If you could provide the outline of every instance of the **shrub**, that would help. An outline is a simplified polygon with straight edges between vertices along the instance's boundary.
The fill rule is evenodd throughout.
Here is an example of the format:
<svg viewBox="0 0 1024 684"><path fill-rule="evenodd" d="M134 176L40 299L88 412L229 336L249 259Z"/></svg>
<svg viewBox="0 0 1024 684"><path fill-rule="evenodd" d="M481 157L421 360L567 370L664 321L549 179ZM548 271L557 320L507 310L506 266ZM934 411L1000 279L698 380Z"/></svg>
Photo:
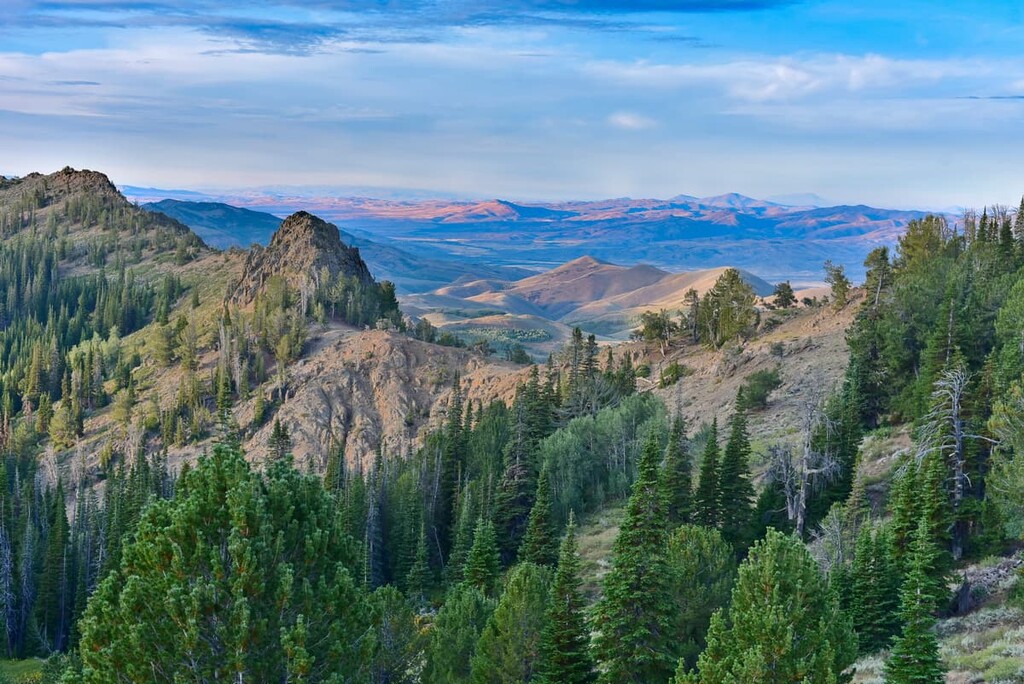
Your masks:
<svg viewBox="0 0 1024 684"><path fill-rule="evenodd" d="M762 409L767 406L768 398L772 391L781 386L781 380L778 367L774 369L757 371L747 376L742 386L743 400L743 407L749 410Z"/></svg>
<svg viewBox="0 0 1024 684"><path fill-rule="evenodd" d="M661 371L659 383L659 387L664 388L673 385L681 379L692 374L693 370L687 366L676 362L672 362Z"/></svg>

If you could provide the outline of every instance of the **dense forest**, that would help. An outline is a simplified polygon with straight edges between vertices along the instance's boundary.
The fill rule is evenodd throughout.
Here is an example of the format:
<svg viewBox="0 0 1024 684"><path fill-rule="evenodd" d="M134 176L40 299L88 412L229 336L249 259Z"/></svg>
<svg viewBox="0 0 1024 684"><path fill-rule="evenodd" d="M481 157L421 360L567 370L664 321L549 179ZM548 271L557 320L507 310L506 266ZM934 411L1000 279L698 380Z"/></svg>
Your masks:
<svg viewBox="0 0 1024 684"><path fill-rule="evenodd" d="M0 619L5 657L46 659L36 682L463 682L612 683L851 682L858 657L883 657L885 681L897 684L945 681L935 621L965 610L958 572L970 562L1011 552L1024 533L1024 211L985 210L955 226L936 216L913 222L892 252L883 246L870 254L865 285L855 292L840 266L825 264L830 297L803 305L855 309L845 378L811 403L790 440L754 445L748 424L778 382L767 374L750 378L737 394L728 421L688 425L680 409L637 387L642 368L628 346L604 348L578 328L563 351L524 372L511 401L469 401L461 377L453 377L444 423L409 454L383 453L352 465L334 448L323 473L301 472L291 460L288 429L274 422L271 456L258 467L246 459L231 409L242 399L257 395L257 421L272 421L276 398L260 389L301 355L308 329L335 321L403 330L392 286L325 276L310 297L273 278L250 308L223 304L209 332L180 312L199 306L200 290L163 263L181 266L207 248L180 227L115 203L64 200L43 224L32 215L55 199L42 192L0 215L0 401ZM641 319L636 337L662 350L699 345L721 349L757 336L764 312L800 306L787 282L765 303L730 268L705 295L689 295L677 314L651 313ZM85 417L106 406L125 436L92 467L57 468L57 452L72 452ZM600 573L583 565L579 529L611 510L622 511L610 557ZM879 483L863 471L865 437L883 436L905 428L913 441ZM141 365L180 366L181 386L171 411L135 394ZM215 444L194 463L169 466L166 448L211 437ZM207 375L196 360L207 334L218 359ZM659 380L687 395L686 375L678 366ZM145 359L121 337L141 330L146 337ZM68 240L68 225L86 226L90 240ZM433 343L428 323L411 334Z"/></svg>

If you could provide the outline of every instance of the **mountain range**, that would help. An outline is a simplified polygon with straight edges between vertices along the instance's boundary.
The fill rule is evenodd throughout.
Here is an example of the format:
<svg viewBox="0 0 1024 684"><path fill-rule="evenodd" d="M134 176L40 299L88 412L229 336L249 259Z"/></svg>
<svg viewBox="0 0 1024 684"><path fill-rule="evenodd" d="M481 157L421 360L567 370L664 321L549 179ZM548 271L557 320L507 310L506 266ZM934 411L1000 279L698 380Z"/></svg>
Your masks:
<svg viewBox="0 0 1024 684"><path fill-rule="evenodd" d="M797 206L731 194L702 198L682 194L665 200L621 198L593 201L526 203L498 199L478 202L431 199L404 201L355 197L312 197L267 193L252 193L206 198L283 217L302 207L342 226L362 250L359 239L394 249L418 262L428 258L478 274L483 266L543 271L584 256L627 265L648 264L674 273L730 265L745 269L772 282L787 279L811 284L822 281L821 264L827 259L844 265L854 281L864 276L863 260L869 251L879 245L893 245L909 221L927 216L927 212L885 209L862 205L814 206L816 198L797 196L792 200L807 200L809 204ZM248 229L224 228L223 222L211 229L233 231L249 239ZM422 282L404 290L423 292L433 288ZM168 213L192 225L201 225L179 213ZM141 197L153 197L160 191L149 189ZM397 280L416 280L405 273Z"/></svg>

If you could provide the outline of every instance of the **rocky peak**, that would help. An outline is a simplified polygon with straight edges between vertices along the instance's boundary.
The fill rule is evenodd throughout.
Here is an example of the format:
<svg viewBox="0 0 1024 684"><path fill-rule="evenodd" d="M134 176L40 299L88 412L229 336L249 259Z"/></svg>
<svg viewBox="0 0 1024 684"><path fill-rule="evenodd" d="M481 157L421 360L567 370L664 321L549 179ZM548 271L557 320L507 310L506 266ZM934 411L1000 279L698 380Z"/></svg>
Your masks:
<svg viewBox="0 0 1024 684"><path fill-rule="evenodd" d="M233 298L243 304L252 301L272 276L281 275L293 286L301 288L316 280L324 270L333 275L343 274L348 277L354 277L365 283L372 283L373 279L357 248L345 245L341 240L338 227L304 211L300 211L286 218L275 232L266 248L254 246L246 259L241 280Z"/></svg>

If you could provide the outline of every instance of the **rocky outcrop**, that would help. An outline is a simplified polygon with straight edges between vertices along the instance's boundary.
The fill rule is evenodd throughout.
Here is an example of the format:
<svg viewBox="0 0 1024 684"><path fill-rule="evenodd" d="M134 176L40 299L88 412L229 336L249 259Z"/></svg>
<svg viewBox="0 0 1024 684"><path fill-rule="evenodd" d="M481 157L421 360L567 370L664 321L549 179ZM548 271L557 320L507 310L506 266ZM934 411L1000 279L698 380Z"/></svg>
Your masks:
<svg viewBox="0 0 1024 684"><path fill-rule="evenodd" d="M308 355L289 367L284 389L274 385L266 388L268 399L283 395L283 403L258 429L251 431L245 445L248 457L258 464L267 456L274 420L279 420L290 432L295 463L314 472L322 472L332 447L341 447L350 468L368 467L378 452L389 458L405 456L420 446L424 437L442 423L456 373L461 377L463 390L468 401L488 403L496 397L511 402L516 384L523 379L524 367L473 354L466 350L423 343L395 333L335 327L320 333L311 341ZM236 419L242 427L251 425L254 406L252 400L236 411Z"/></svg>
<svg viewBox="0 0 1024 684"><path fill-rule="evenodd" d="M234 302L243 304L251 302L273 276L281 275L294 288L301 289L314 285L325 271L333 276L340 274L357 279L368 284L374 281L357 248L346 246L341 240L338 227L304 211L300 211L286 218L272 237L268 247L253 246L246 260L241 280L232 295Z"/></svg>

